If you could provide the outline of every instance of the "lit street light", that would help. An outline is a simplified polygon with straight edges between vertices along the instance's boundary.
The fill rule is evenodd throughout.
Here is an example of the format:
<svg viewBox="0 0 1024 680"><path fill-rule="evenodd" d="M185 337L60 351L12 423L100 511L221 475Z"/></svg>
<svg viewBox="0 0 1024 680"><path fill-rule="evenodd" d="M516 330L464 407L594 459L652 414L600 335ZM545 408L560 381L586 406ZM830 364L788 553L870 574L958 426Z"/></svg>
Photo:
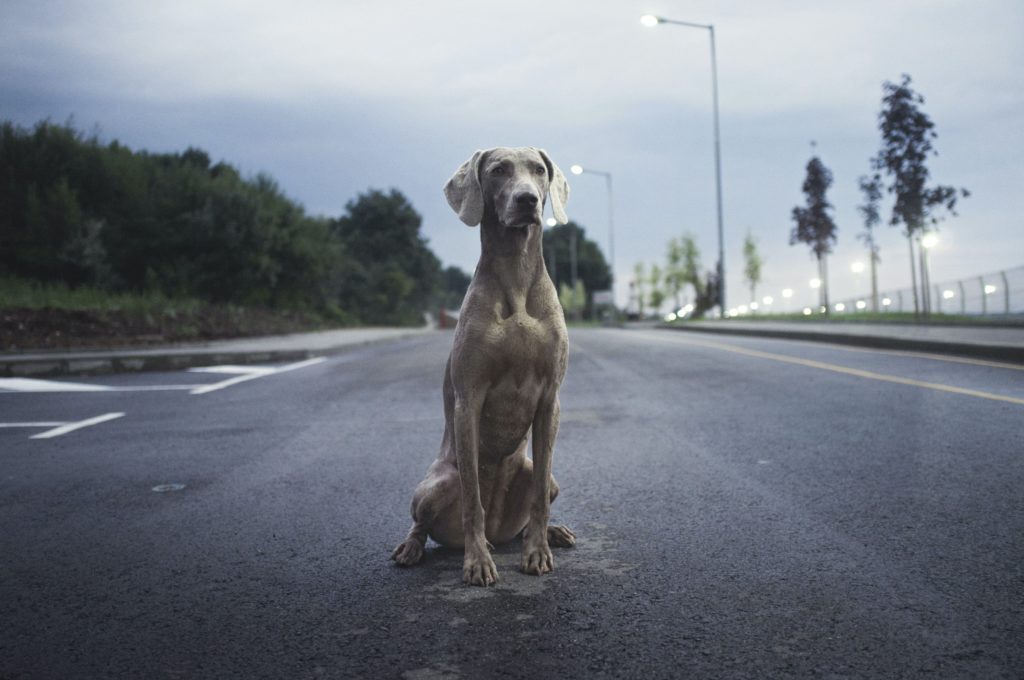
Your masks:
<svg viewBox="0 0 1024 680"><path fill-rule="evenodd" d="M715 36L713 25L672 20L652 15L643 15L640 20L642 25L653 28L659 24L672 24L686 27L704 29L709 30L710 42L714 135L714 147L717 219L719 254L717 271L719 290L719 307L720 313L724 318L725 312L725 288L724 239L722 209L721 165L720 150L719 114Z"/></svg>
<svg viewBox="0 0 1024 680"><path fill-rule="evenodd" d="M614 259L614 230L613 207L613 192L612 173L605 171L586 168L578 164L570 166L570 171L575 175L580 175L585 173L604 176L606 183L608 200L609 248L609 267L611 275L611 289L614 303L614 284L615 280Z"/></svg>

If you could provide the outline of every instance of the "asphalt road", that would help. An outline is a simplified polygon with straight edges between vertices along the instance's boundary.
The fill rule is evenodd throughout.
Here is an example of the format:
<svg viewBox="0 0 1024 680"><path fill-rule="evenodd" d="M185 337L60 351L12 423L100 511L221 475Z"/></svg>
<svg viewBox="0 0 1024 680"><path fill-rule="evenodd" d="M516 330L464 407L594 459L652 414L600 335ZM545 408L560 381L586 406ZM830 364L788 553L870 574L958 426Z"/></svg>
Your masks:
<svg viewBox="0 0 1024 680"><path fill-rule="evenodd" d="M540 578L519 573L517 543L496 549L501 582L488 590L461 585L461 554L433 547L418 568L398 569L387 557L408 528L410 493L437 452L442 430L440 384L451 335L443 333L376 346L278 372L140 374L68 381L117 388L90 392L26 392L40 383L0 383L0 674L0 678L535 678L968 678L1020 678L1024 662L1024 371L1019 367L774 340L712 338L671 331L574 330L553 469L562 489L552 517L577 531L578 546L555 552L555 572Z"/></svg>

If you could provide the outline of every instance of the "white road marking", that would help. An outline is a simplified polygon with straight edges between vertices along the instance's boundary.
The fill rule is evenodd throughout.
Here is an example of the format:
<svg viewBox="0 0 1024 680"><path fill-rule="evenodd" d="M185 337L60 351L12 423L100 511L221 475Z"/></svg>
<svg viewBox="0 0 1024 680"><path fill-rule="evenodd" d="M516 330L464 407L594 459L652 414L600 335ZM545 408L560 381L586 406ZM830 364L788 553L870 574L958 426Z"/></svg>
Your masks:
<svg viewBox="0 0 1024 680"><path fill-rule="evenodd" d="M79 383L23 378L0 378L0 393L49 393L72 392L135 392L188 391L193 395L199 395L223 389L239 383L306 367L326 361L326 357L317 357L278 367L225 365L190 368L189 372L231 375L231 378L212 384L182 384L127 386L111 386L86 383Z"/></svg>
<svg viewBox="0 0 1024 680"><path fill-rule="evenodd" d="M109 387L98 385L54 381L24 378L0 378L0 390L6 390L20 392L82 392L111 391Z"/></svg>
<svg viewBox="0 0 1024 680"><path fill-rule="evenodd" d="M317 357L275 368L234 366L221 366L190 369L194 371L202 371L206 369L211 369L207 372L234 373L242 373L223 381L200 387L191 390L190 394L195 395L205 394L238 384L243 382L298 369L317 364L326 361L326 357Z"/></svg>
<svg viewBox="0 0 1024 680"><path fill-rule="evenodd" d="M114 412L76 422L64 423L37 423L36 425L47 427L53 425L57 426L30 437L32 439L47 439L57 437L83 428L88 427L120 418L124 416L125 412Z"/></svg>

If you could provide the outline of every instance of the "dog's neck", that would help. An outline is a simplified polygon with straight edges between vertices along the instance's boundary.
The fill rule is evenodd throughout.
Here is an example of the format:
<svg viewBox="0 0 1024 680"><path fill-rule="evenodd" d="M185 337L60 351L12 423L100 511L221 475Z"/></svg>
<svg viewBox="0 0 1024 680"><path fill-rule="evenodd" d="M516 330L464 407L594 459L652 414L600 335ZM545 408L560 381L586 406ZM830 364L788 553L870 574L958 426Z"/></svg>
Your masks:
<svg viewBox="0 0 1024 680"><path fill-rule="evenodd" d="M481 254L477 271L490 271L502 289L513 314L525 310L526 298L536 282L547 274L543 259L542 243L543 239L542 227L539 223L526 227L504 227L494 214L485 214L481 227Z"/></svg>

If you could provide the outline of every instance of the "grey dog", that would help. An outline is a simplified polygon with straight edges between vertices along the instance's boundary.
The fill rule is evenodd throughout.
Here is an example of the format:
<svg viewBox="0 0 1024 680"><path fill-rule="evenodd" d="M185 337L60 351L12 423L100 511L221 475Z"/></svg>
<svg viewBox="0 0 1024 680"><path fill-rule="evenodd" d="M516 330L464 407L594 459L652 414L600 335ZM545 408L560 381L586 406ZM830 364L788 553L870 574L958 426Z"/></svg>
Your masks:
<svg viewBox="0 0 1024 680"><path fill-rule="evenodd" d="M490 543L504 543L523 533L522 570L539 576L554 568L550 546L572 547L576 535L566 527L549 525L550 505L560 490L552 475L552 454L559 423L559 389L568 365L568 338L563 314L554 285L546 272L542 252L542 216L546 198L550 196L554 215L562 224L569 222L564 211L570 190L564 176L545 151L532 148L496 148L477 152L459 168L443 189L447 200L464 224L481 227L481 256L462 306L443 382L445 426L439 455L414 493L412 504L413 525L406 538L391 556L400 566L419 563L427 536L448 547L464 547L463 582L487 587L498 580L497 570L490 553ZM532 461L525 453L532 430Z"/></svg>

